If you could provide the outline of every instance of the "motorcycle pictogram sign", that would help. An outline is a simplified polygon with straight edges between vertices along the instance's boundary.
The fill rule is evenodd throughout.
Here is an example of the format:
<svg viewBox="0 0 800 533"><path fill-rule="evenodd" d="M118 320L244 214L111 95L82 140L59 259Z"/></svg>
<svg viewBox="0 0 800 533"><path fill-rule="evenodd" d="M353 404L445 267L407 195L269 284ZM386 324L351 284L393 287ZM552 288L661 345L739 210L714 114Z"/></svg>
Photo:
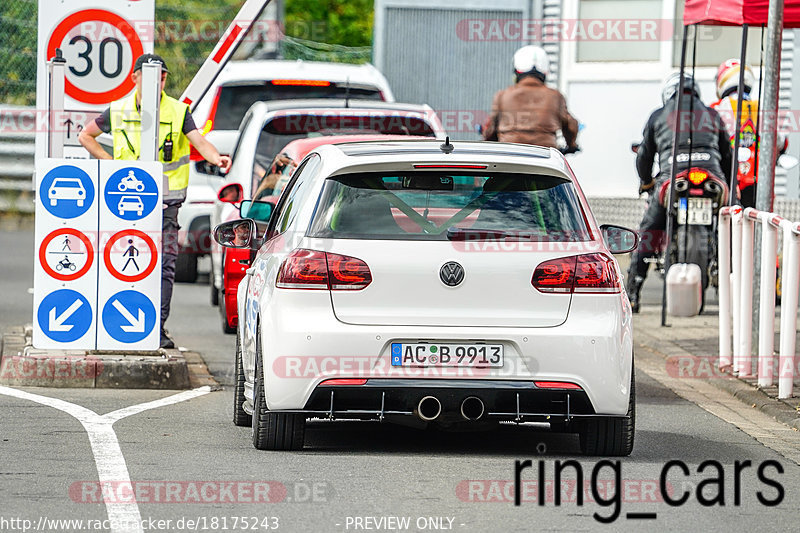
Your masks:
<svg viewBox="0 0 800 533"><path fill-rule="evenodd" d="M109 211L121 219L131 221L140 220L152 212L158 202L158 189L155 179L142 169L127 167L119 170L112 174L106 182L104 196Z"/></svg>
<svg viewBox="0 0 800 533"><path fill-rule="evenodd" d="M53 278L62 281L72 281L79 278L88 272L92 265L95 253L94 245L84 233L72 228L62 228L52 232L45 237L40 245L38 257L44 271Z"/></svg>

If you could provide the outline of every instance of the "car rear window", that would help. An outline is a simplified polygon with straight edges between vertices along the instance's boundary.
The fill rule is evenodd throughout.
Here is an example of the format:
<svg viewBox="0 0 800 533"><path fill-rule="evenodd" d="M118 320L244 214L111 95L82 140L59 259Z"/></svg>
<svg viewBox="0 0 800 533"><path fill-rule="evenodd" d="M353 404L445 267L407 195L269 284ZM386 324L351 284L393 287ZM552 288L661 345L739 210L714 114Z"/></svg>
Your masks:
<svg viewBox="0 0 800 533"><path fill-rule="evenodd" d="M221 87L214 120L214 130L236 130L248 109L255 103L259 101L326 98L344 98L347 94L353 99L383 101L383 96L378 88L349 88L344 84L332 84L324 86L304 85L273 85L271 81L267 83L240 85L225 85Z"/></svg>
<svg viewBox="0 0 800 533"><path fill-rule="evenodd" d="M591 236L573 186L568 180L554 176L504 173L492 174L454 175L441 172L424 171L399 174L383 174L365 173L336 176L326 180L309 234L313 237L332 238L421 240L517 240L570 242L591 240Z"/></svg>

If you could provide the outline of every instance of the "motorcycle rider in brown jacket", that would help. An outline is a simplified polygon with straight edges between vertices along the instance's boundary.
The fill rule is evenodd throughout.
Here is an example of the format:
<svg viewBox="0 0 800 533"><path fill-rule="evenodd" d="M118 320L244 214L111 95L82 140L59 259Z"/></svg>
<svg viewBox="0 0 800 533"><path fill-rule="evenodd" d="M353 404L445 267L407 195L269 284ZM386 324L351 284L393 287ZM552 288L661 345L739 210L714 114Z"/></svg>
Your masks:
<svg viewBox="0 0 800 533"><path fill-rule="evenodd" d="M537 46L526 46L519 49L514 55L513 64L517 80L515 84L496 93L493 100L491 113L483 129L484 140L530 144L556 148L556 133L560 129L567 144L567 153L577 151L578 121L568 113L565 99L559 91L548 87L544 83L549 70L549 60L544 49Z"/></svg>

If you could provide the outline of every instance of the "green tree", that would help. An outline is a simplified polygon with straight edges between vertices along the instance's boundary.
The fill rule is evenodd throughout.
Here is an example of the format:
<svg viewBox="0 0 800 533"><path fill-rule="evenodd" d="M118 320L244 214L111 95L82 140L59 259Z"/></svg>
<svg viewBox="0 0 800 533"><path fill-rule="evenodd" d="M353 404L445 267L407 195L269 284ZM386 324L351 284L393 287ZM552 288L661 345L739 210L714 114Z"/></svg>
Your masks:
<svg viewBox="0 0 800 533"><path fill-rule="evenodd" d="M363 47L372 45L373 19L373 13L374 7L373 0L285 0L285 31L288 36L331 44L353 47Z"/></svg>

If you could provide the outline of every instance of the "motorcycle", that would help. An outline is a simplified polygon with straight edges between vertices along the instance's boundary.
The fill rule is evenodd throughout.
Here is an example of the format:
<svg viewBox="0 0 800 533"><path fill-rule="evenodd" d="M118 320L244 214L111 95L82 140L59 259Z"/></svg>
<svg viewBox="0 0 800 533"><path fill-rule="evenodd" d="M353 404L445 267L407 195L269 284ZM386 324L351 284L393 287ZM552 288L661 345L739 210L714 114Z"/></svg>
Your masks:
<svg viewBox="0 0 800 533"><path fill-rule="evenodd" d="M703 304L705 300L704 292L709 286L718 287L717 238L718 212L723 206L727 205L730 190L725 180L702 168L692 167L677 174L675 181L674 197L671 206L668 205L670 183L667 179L656 192L660 203L670 212L673 222L672 242L668 248L671 252L670 264L691 263L699 266L702 278ZM664 252L659 259L659 270L664 273Z"/></svg>
<svg viewBox="0 0 800 533"><path fill-rule="evenodd" d="M656 200L667 210L673 221L672 241L667 247L665 242L658 248L662 251L656 257L645 261L655 264L658 272L665 278L665 250L670 249L670 265L681 263L692 263L700 266L702 289L701 310L705 302L705 290L710 286L718 288L717 237L718 214L720 209L728 203L729 187L724 179L698 167L692 167L678 173L675 180L675 194L671 206L668 206L670 180L664 180L657 190L640 187L639 193L657 194ZM631 143L631 149L635 154L638 150L639 143Z"/></svg>

